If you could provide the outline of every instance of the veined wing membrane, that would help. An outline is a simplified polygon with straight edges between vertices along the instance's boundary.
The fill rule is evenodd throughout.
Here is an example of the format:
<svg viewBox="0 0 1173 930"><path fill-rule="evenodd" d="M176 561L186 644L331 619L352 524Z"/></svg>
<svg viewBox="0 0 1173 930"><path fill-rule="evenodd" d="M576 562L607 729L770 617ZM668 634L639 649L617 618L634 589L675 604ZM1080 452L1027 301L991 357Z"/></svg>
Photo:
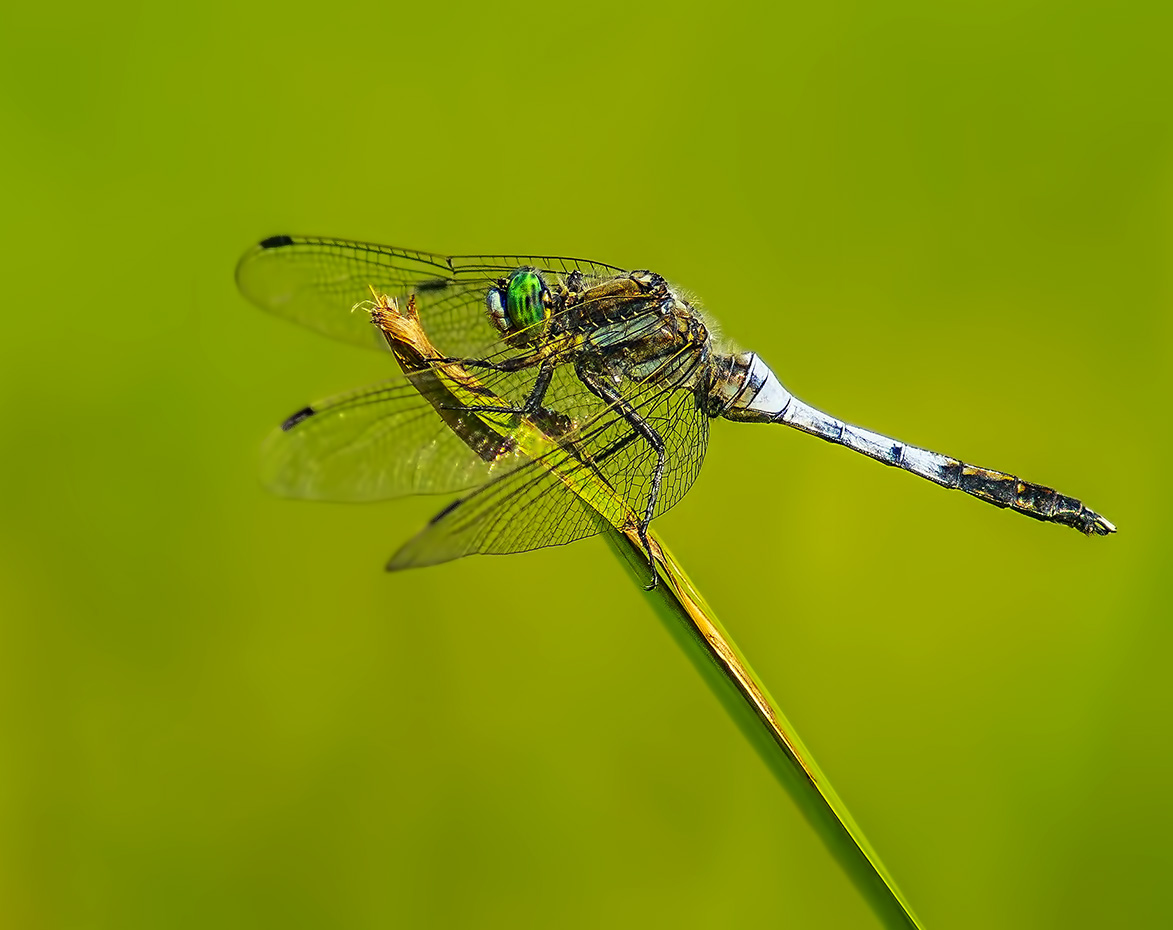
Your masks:
<svg viewBox="0 0 1173 930"><path fill-rule="evenodd" d="M567 543L602 532L609 522L618 525L642 518L647 505L656 454L614 407L594 398L595 416L583 425L560 436L550 450L489 481L441 512L429 525L399 550L387 566L391 570L438 563L475 553L502 554ZM665 444L665 468L655 515L665 512L685 494L699 471L707 444L708 417L688 382L699 360L683 358L670 380L651 379L622 392L634 411L660 434ZM569 409L587 410L592 402L582 395L563 394Z"/></svg>
<svg viewBox="0 0 1173 930"><path fill-rule="evenodd" d="M442 293L454 280L454 272L446 258L421 252L327 238L276 236L262 241L240 259L235 276L241 292L259 307L337 339L368 348L387 350L381 334L371 325L367 314L350 312L356 304L371 297L370 287L393 296L425 287L435 281Z"/></svg>
<svg viewBox="0 0 1173 930"><path fill-rule="evenodd" d="M429 525L401 548L387 565L388 571L430 565L477 553L502 554L564 544L602 532L609 523L602 515L563 483L556 473L536 461L496 479L442 511Z"/></svg>
<svg viewBox="0 0 1173 930"><path fill-rule="evenodd" d="M262 452L262 478L268 489L287 497L335 501L374 501L416 494L450 493L469 489L487 481L494 471L516 464L504 442L494 463L493 450L483 446L479 455L443 421L411 380L398 378L360 390L339 395L298 411L267 439Z"/></svg>
<svg viewBox="0 0 1173 930"><path fill-rule="evenodd" d="M454 356L475 357L501 338L485 312L487 289L522 266L535 267L549 276L549 287L578 270L588 282L609 278L624 271L604 264L569 258L522 256L446 256L355 241L315 237L274 236L263 241L243 256L235 272L241 293L263 309L337 339L363 347L387 350L382 337L362 312L350 312L357 303L371 298L371 290L402 300L413 293L422 323L433 340Z"/></svg>

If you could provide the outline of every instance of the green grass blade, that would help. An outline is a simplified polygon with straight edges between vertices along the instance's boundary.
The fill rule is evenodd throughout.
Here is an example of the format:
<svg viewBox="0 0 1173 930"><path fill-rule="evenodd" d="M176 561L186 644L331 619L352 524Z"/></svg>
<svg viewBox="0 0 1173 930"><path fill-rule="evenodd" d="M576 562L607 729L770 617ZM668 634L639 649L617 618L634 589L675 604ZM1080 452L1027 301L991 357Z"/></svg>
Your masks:
<svg viewBox="0 0 1173 930"><path fill-rule="evenodd" d="M922 928L902 893L791 726L677 562L654 535L659 583L653 591L644 592L672 635L810 823L885 927L892 928ZM605 537L642 590L650 577L647 556L637 540L618 530L611 530Z"/></svg>

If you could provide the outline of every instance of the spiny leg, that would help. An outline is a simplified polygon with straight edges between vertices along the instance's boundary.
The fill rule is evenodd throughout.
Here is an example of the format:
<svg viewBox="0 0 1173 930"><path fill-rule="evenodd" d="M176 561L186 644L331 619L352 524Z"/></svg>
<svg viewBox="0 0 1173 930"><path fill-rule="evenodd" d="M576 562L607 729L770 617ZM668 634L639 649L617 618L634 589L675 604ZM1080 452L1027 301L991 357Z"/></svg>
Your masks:
<svg viewBox="0 0 1173 930"><path fill-rule="evenodd" d="M516 414L523 416L532 416L541 406L552 380L556 364L553 360L546 360L542 364L534 384L526 400L520 407L514 406L503 406L483 405L469 406L461 409L476 412Z"/></svg>
<svg viewBox="0 0 1173 930"><path fill-rule="evenodd" d="M426 359L430 364L456 364L466 368L477 368L503 372L516 372L532 366L540 361L540 356L533 354L508 359L503 362L494 362L481 359L453 357L437 357Z"/></svg>
<svg viewBox="0 0 1173 930"><path fill-rule="evenodd" d="M540 368L534 384L525 402L520 406L488 405L471 405L446 408L479 413L501 413L531 416L540 408L551 383L556 365L555 359L540 359ZM517 372L533 366L539 359L535 356L526 356L501 363L497 363L473 359L438 359L437 362L455 362L467 368L480 368L503 372Z"/></svg>
<svg viewBox="0 0 1173 930"><path fill-rule="evenodd" d="M657 457L652 476L647 505L643 516L636 528L638 536L647 553L651 577L646 589L651 591L657 586L658 580L655 558L648 536L648 527L653 516L658 499L666 460L666 447L663 439L619 392L604 380L582 366L576 366L576 375L589 390L616 410L633 429L651 446ZM621 441L621 445L626 445L626 441Z"/></svg>

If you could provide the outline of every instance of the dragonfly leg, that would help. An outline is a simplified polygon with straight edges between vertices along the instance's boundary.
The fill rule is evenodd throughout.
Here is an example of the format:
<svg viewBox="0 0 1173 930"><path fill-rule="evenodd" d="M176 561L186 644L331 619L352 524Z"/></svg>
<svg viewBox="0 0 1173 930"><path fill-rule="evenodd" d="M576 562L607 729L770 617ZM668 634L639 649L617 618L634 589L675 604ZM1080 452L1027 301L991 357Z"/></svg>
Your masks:
<svg viewBox="0 0 1173 930"><path fill-rule="evenodd" d="M533 366L537 360L535 355L530 355L507 359L503 362L492 362L487 360L455 357L446 357L428 358L429 363L436 364L456 364L466 368L479 368L502 372L515 372Z"/></svg>
<svg viewBox="0 0 1173 930"><path fill-rule="evenodd" d="M576 366L576 373L584 385L598 397L606 402L622 416L639 436L651 446L657 457L651 478L651 484L644 513L636 527L638 537L648 556L650 572L650 580L645 590L652 590L658 585L658 575L653 552L648 536L648 528L658 501L666 460L666 444L659 434L620 393L605 380L583 366Z"/></svg>
<svg viewBox="0 0 1173 930"><path fill-rule="evenodd" d="M552 380L556 362L552 360L546 360L542 364L534 384L526 400L522 406L471 405L454 408L466 411L489 413L497 413L516 414L524 416L531 416L539 410Z"/></svg>

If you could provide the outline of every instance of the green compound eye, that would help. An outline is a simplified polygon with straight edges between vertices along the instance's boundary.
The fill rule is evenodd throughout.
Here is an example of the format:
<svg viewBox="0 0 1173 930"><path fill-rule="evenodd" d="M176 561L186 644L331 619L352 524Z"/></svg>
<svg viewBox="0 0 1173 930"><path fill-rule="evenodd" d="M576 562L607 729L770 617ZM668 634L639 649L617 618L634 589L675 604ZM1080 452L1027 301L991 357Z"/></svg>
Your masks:
<svg viewBox="0 0 1173 930"><path fill-rule="evenodd" d="M516 332L529 328L543 321L548 314L545 297L548 291L543 279L534 269L522 268L512 274L508 282L506 293L506 315L511 330Z"/></svg>

